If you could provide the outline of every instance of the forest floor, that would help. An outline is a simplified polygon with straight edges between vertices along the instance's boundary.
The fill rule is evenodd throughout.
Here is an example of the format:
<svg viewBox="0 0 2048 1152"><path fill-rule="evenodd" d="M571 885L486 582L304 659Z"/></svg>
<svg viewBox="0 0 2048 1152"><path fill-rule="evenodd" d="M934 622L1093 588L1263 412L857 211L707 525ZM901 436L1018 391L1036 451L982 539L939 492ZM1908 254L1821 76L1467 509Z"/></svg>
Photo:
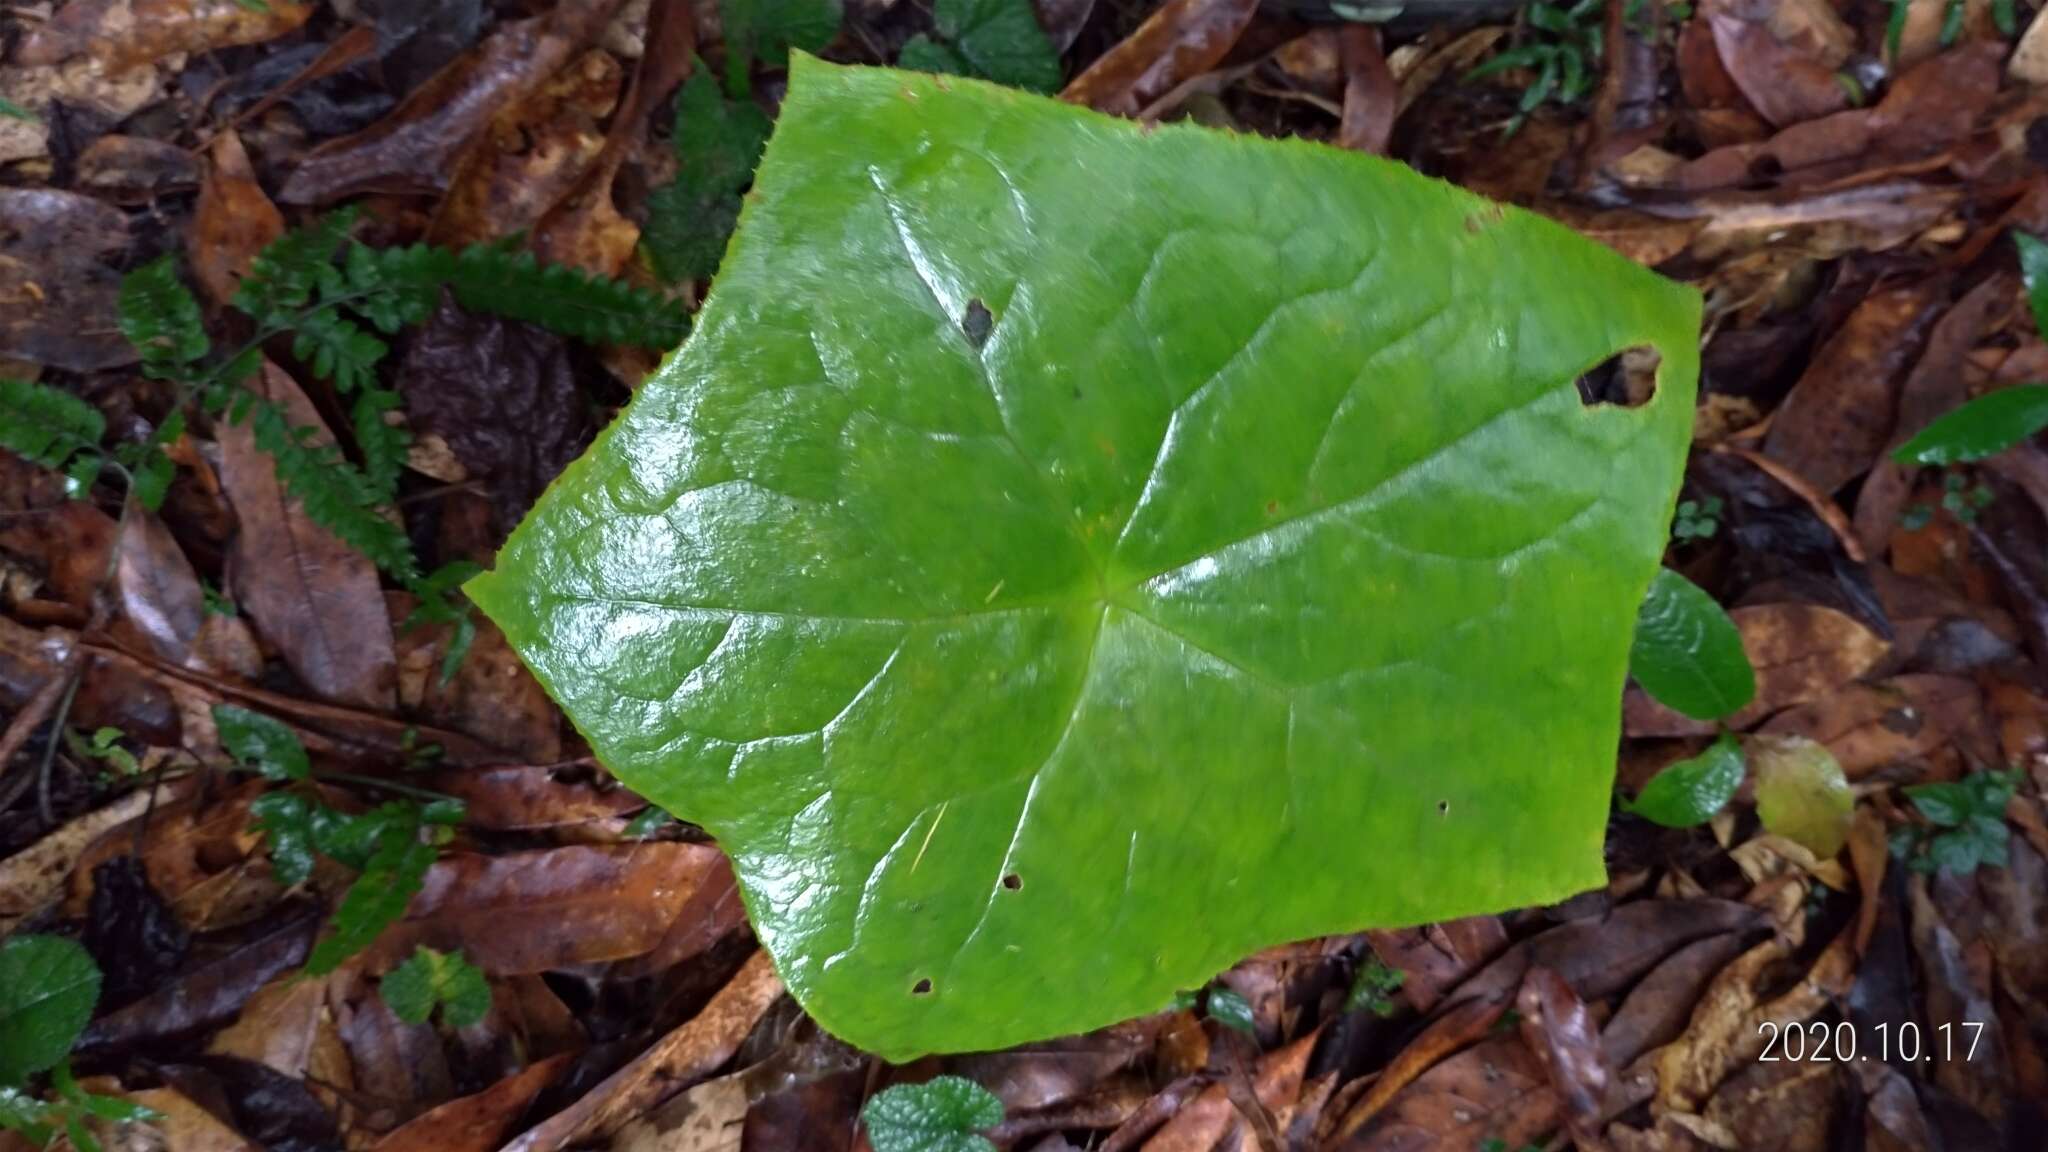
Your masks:
<svg viewBox="0 0 2048 1152"><path fill-rule="evenodd" d="M0 457L0 933L78 939L102 971L95 1009L66 1066L85 1091L146 1106L153 1118L95 1129L107 1146L197 1152L866 1150L862 1105L886 1087L951 1072L991 1089L1005 1117L984 1135L1000 1149L1745 1152L2040 1149L2048 1113L2048 455L2035 438L1967 466L1909 468L1889 451L1971 397L2048 378L2048 351L2013 233L2048 234L2048 30L2012 0L1589 0L1579 7L1413 7L1382 26L1255 0L1031 0L1041 38L1003 30L1001 1L763 0L0 0L0 374L82 398L104 425L97 478ZM1757 699L1728 721L1746 742L1804 736L1833 754L1855 798L1828 855L1761 826L1752 785L1700 827L1669 829L1616 808L1608 827L1609 886L1557 906L1302 942L1249 957L1180 1008L1049 1044L893 1066L841 1044L803 1016L757 947L718 848L613 783L496 630L404 565L488 564L508 530L654 367L655 352L439 302L371 348L276 335L230 304L260 249L322 213L353 206L355 236L374 246L497 242L656 293L682 316L699 303L778 101L790 44L848 63L1027 58L1070 99L1130 117L1180 119L1374 152L1556 220L1704 294L1707 331L1692 449L1668 563L1728 607L1757 671ZM137 355L119 321L122 276L168 254L198 291L215 348L255 339L260 414L203 410L204 387ZM341 528L282 489L260 412L318 429L298 458L384 472L395 514ZM1717 731L1628 689L1617 800L1713 742ZM1959 813L1923 785L1990 781L1991 810ZM284 824L331 818L353 831L289 851ZM381 883L397 899L376 919L365 890ZM41 1066L17 1088L62 1096ZM461 822L440 823L433 797L462 801ZM748 28L751 70L721 30ZM320 951L355 915L364 938Z"/></svg>

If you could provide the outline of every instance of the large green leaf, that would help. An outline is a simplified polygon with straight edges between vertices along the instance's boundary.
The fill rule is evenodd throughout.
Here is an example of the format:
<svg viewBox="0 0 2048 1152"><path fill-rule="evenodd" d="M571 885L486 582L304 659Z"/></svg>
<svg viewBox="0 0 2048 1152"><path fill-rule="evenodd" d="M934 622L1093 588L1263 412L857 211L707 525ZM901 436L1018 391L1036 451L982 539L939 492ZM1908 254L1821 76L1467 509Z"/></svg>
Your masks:
<svg viewBox="0 0 2048 1152"><path fill-rule="evenodd" d="M471 591L616 773L655 802L715 833L733 860L758 932L802 1004L832 1031L887 1056L1009 1045L1152 1011L1249 951L1291 938L1479 913L1560 898L1603 882L1601 850L1631 627L1664 543L1688 436L1696 372L1697 296L1547 222L1359 154L1175 126L1143 126L967 80L799 62L741 225L692 339L544 498ZM1658 394L1637 408L1582 405L1574 379L1618 350L1647 343L1663 354Z"/></svg>

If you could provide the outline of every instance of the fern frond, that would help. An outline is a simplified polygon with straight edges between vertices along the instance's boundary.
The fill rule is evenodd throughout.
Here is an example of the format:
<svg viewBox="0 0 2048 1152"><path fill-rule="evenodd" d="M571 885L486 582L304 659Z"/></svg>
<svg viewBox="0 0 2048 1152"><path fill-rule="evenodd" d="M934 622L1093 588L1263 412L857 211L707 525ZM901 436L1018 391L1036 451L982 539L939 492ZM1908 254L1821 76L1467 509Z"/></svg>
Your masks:
<svg viewBox="0 0 2048 1152"><path fill-rule="evenodd" d="M264 324L282 321L311 301L315 288L321 285L324 270L331 276L335 255L358 217L354 208L345 208L288 231L266 246L255 258L232 299L233 306Z"/></svg>
<svg viewBox="0 0 2048 1152"><path fill-rule="evenodd" d="M387 503L395 497L398 479L406 460L410 437L403 426L386 423L383 415L400 407L401 399L397 391L367 386L357 394L352 409L352 422L357 443L362 455L364 474L379 494L379 503Z"/></svg>
<svg viewBox="0 0 2048 1152"><path fill-rule="evenodd" d="M95 451L106 427L101 412L76 396L36 382L0 376L0 446L40 466L60 470L78 454Z"/></svg>
<svg viewBox="0 0 2048 1152"><path fill-rule="evenodd" d="M310 365L317 377L333 380L338 390L344 394L375 385L375 368L389 350L386 344L332 307L322 307L299 317L293 341L293 356Z"/></svg>
<svg viewBox="0 0 2048 1152"><path fill-rule="evenodd" d="M301 503L307 515L403 583L416 579L419 571L403 529L382 514L383 493L372 479L345 458L334 444L313 440L312 429L292 426L282 408L266 399L249 398L247 416L257 447L271 457L284 488Z"/></svg>
<svg viewBox="0 0 2048 1152"><path fill-rule="evenodd" d="M126 274L122 279L117 306L119 328L139 354L145 374L160 379L184 377L186 368L205 356L210 346L197 300L179 278L175 258L167 254Z"/></svg>
<svg viewBox="0 0 2048 1152"><path fill-rule="evenodd" d="M562 265L541 266L531 253L513 251L501 245L475 245L458 252L416 245L375 251L378 281L404 297L409 323L425 317L441 284L451 288L462 307L540 326L586 342L636 345L664 349L678 344L689 331L688 316L660 296L618 280L593 276Z"/></svg>

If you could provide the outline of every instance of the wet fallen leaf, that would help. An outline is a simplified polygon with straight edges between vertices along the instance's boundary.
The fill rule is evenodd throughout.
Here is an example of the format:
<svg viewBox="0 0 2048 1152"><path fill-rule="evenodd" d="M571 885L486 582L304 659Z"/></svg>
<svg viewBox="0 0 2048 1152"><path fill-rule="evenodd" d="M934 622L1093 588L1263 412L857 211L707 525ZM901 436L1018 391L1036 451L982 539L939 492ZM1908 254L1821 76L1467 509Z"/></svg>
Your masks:
<svg viewBox="0 0 2048 1152"><path fill-rule="evenodd" d="M1382 48L1380 30L1367 24L1348 23L1338 32L1345 75L1342 116L1336 141L1341 146L1373 154L1385 154L1398 112L1398 90Z"/></svg>
<svg viewBox="0 0 2048 1152"><path fill-rule="evenodd" d="M454 627L443 624L420 625L396 631L398 702L405 713L472 736L519 759L546 764L561 756L560 714L537 681L513 653L498 628L488 621L477 621L466 653L450 678L442 676ZM387 597L394 626L402 624L414 610L411 596L393 591Z"/></svg>
<svg viewBox="0 0 2048 1152"><path fill-rule="evenodd" d="M1135 116L1183 82L1210 69L1226 55L1248 25L1258 6L1251 0L1168 0L1128 37L1074 78L1060 94L1062 99L1120 116Z"/></svg>
<svg viewBox="0 0 2048 1152"><path fill-rule="evenodd" d="M78 1050L86 1052L184 1039L231 1020L268 982L300 965L310 950L320 917L304 907L267 933L164 984L149 995L95 1020L78 1041Z"/></svg>
<svg viewBox="0 0 2048 1152"><path fill-rule="evenodd" d="M1744 939L1741 933L1727 933L1698 940L1679 949L1655 967L1632 989L1601 1031L1601 1045L1614 1067L1625 1068L1641 1054L1678 1038L1707 983L1725 966L1744 951Z"/></svg>
<svg viewBox="0 0 2048 1152"><path fill-rule="evenodd" d="M130 510L120 540L113 590L120 613L113 635L163 660L197 673L253 679L262 671L262 656L246 621L208 610L197 574L160 518L137 507Z"/></svg>
<svg viewBox="0 0 2048 1152"><path fill-rule="evenodd" d="M435 863L404 918L379 939L376 955L394 963L422 944L448 953L460 949L470 961L493 975L537 973L580 964L633 957L656 949L699 887L714 877L723 858L711 845L653 842L619 847L573 846L489 856L463 853L447 855Z"/></svg>
<svg viewBox="0 0 2048 1152"><path fill-rule="evenodd" d="M1907 675L1872 685L1850 685L1818 701L1786 710L1762 725L1761 733L1803 736L1825 744L1851 780L1859 779L1897 761L1927 754L1978 722L1982 714L1982 697L1971 681L1947 676Z"/></svg>
<svg viewBox="0 0 2048 1152"><path fill-rule="evenodd" d="M191 152L172 144L137 136L109 135L94 141L77 159L77 186L120 204L144 204L166 194L187 191L200 184L200 169Z"/></svg>
<svg viewBox="0 0 2048 1152"><path fill-rule="evenodd" d="M86 373L133 363L137 356L117 328L115 312L120 276L112 264L129 243L126 219L117 209L88 197L47 188L0 188L0 356Z"/></svg>
<svg viewBox="0 0 2048 1152"><path fill-rule="evenodd" d="M1768 1148L1778 1152L1827 1152L1836 1123L1836 1108L1843 1091L1838 1079L1846 1074L1843 1065L1830 1061L1780 1061L1757 1063L1735 1071L1709 1101L1704 1113L1707 1120L1731 1133L1743 1148Z"/></svg>
<svg viewBox="0 0 2048 1152"><path fill-rule="evenodd" d="M1144 1152L1210 1152L1226 1141L1233 1128L1245 1123L1225 1084L1213 1084L1183 1106L1142 1147ZM1288 1108L1300 1093L1304 1072L1317 1037L1312 1034L1262 1057L1251 1079L1252 1092L1261 1108L1276 1114ZM1239 1136L1244 1143L1251 1143L1250 1136Z"/></svg>
<svg viewBox="0 0 2048 1152"><path fill-rule="evenodd" d="M1872 295L1819 351L1779 410L1764 444L1765 453L1811 482L1820 492L1831 493L1870 467L1890 442L1897 394L1907 368L1915 361L1942 301L1937 282L1924 281Z"/></svg>
<svg viewBox="0 0 2048 1152"><path fill-rule="evenodd" d="M197 782L185 777L130 793L115 802L68 823L0 863L0 934L12 933L21 922L45 909L63 895L73 870L86 848L109 830L118 828L150 811L155 806L174 803L193 792Z"/></svg>
<svg viewBox="0 0 2048 1152"><path fill-rule="evenodd" d="M1874 667L1890 651L1890 645L1871 629L1844 613L1818 605L1784 603L1737 608L1730 611L1756 675L1756 698L1724 722L1730 729L1743 730L1782 709L1826 696ZM1632 736L1673 736L1710 734L1716 727L1672 712L1644 694L1632 689L1624 699L1625 730Z"/></svg>
<svg viewBox="0 0 2048 1152"><path fill-rule="evenodd" d="M1758 814L1766 828L1801 845L1821 859L1832 858L1847 842L1855 802L1842 768L1826 747L1812 740L1794 736L1757 735L1743 745L1754 777Z"/></svg>
<svg viewBox="0 0 2048 1152"><path fill-rule="evenodd" d="M1603 1103L1609 1087L1609 1073L1601 1042L1601 1034L1586 1005L1554 971L1531 967L1517 996L1518 1030L1562 1105L1567 1127L1582 1149L1597 1145Z"/></svg>
<svg viewBox="0 0 2048 1152"><path fill-rule="evenodd" d="M1455 986L1508 946L1508 936L1498 917L1477 916L1414 928L1378 930L1367 932L1374 956L1403 975L1400 994L1419 1011L1428 1012Z"/></svg>
<svg viewBox="0 0 2048 1152"><path fill-rule="evenodd" d="M634 1117L667 1096L700 1081L729 1060L751 1028L785 990L766 952L758 950L696 1018L671 1032L575 1103L507 1144L503 1152L553 1152L595 1138L612 1136Z"/></svg>
<svg viewBox="0 0 2048 1152"><path fill-rule="evenodd" d="M742 1152L750 1094L742 1072L697 1085L647 1116L627 1123L611 1141L612 1152Z"/></svg>
<svg viewBox="0 0 2048 1152"><path fill-rule="evenodd" d="M284 217L260 187L239 136L230 130L222 133L212 144L188 242L188 259L194 277L216 305L225 305L234 295L256 254L285 231Z"/></svg>
<svg viewBox="0 0 2048 1152"><path fill-rule="evenodd" d="M614 781L592 763L561 765L522 765L459 770L434 775L427 786L464 802L468 824L498 830L540 829L629 817L647 807L644 801Z"/></svg>
<svg viewBox="0 0 2048 1152"><path fill-rule="evenodd" d="M528 1106L564 1073L570 1057L564 1055L542 1060L480 1092L458 1098L435 1107L394 1130L372 1145L373 1152L494 1152L513 1132Z"/></svg>
<svg viewBox="0 0 2048 1152"><path fill-rule="evenodd" d="M257 629L292 670L319 697L387 712L395 703L395 655L375 565L315 521L284 491L271 458L260 450L248 425L228 425L219 430L222 483L240 521L232 552L232 585L236 600L245 607ZM292 426L312 429L315 439L332 444L332 437L297 383L269 362L249 387L283 407Z"/></svg>
<svg viewBox="0 0 2048 1152"><path fill-rule="evenodd" d="M1661 1108L1695 1114L1730 1073L1753 1064L1774 1031L1811 1018L1853 982L1855 969L1852 933L1844 932L1829 945L1802 980L1775 997L1769 997L1766 982L1770 973L1792 953L1794 944L1781 935L1757 945L1719 973L1701 996L1684 1036L1650 1055L1658 1080L1657 1099ZM1767 1022L1777 1025L1775 1030L1760 1027Z"/></svg>
<svg viewBox="0 0 2048 1152"><path fill-rule="evenodd" d="M20 63L35 65L56 64L87 52L118 69L146 63L173 53L198 52L272 40L304 25L316 6L287 0L268 0L261 4L239 3L235 0L69 0L48 21L31 30L14 53Z"/></svg>
<svg viewBox="0 0 2048 1152"><path fill-rule="evenodd" d="M0 64L0 96L28 112L28 117L0 116L0 163L44 157L48 152L52 111L59 107L80 109L114 124L124 120L161 98L165 77L155 68L116 69L95 58L78 58L58 65L16 66Z"/></svg>
<svg viewBox="0 0 2048 1152"><path fill-rule="evenodd" d="M1698 11L1711 27L1721 62L1750 104L1768 121L1780 127L1813 119L1851 107L1848 90L1834 75L1846 60L1854 44L1854 35L1826 3L1813 0L1705 0Z"/></svg>
<svg viewBox="0 0 2048 1152"><path fill-rule="evenodd" d="M413 193L441 191L447 187L461 153L501 110L539 88L602 29L620 0L567 0L548 14L502 25L475 49L450 64L410 94L389 116L359 133L325 143L306 156L281 188L279 199L292 204L324 204L367 190Z"/></svg>
<svg viewBox="0 0 2048 1152"><path fill-rule="evenodd" d="M1562 1107L1536 1057L1518 1036L1495 1037L1439 1063L1398 1095L1387 1109L1347 1139L1330 1147L1346 1152L1407 1152L1435 1148L1477 1148L1487 1139L1499 1140L1512 1150L1537 1141L1562 1121Z"/></svg>

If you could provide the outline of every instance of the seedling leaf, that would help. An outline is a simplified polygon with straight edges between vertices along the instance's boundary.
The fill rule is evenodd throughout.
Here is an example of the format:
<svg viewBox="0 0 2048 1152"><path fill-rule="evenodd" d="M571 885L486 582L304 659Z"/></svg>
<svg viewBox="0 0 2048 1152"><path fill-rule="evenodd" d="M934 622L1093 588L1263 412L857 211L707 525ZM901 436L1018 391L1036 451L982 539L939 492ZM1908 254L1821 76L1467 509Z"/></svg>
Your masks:
<svg viewBox="0 0 2048 1152"><path fill-rule="evenodd" d="M1649 695L1678 712L1699 719L1713 719L1736 712L1749 703L1755 692L1754 672L1733 622L1710 596L1677 572L1660 568L1642 603L1630 655L1630 672Z"/></svg>

